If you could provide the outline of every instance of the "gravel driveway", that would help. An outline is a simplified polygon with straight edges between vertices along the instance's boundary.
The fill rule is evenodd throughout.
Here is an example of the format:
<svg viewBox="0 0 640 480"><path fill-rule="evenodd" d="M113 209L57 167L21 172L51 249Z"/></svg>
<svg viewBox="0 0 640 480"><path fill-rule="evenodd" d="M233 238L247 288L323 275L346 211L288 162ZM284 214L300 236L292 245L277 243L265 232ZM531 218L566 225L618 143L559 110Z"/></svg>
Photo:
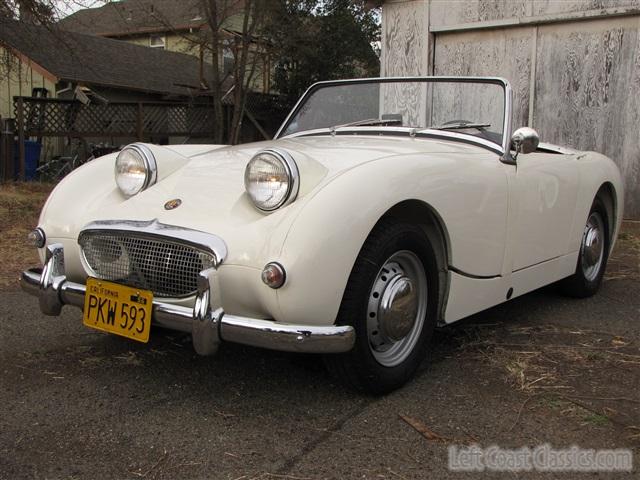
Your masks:
<svg viewBox="0 0 640 480"><path fill-rule="evenodd" d="M141 345L83 328L79 311L66 306L61 319L39 315L36 300L12 288L0 292L0 478L102 478L139 479L210 478L235 479L369 478L373 479L456 478L471 476L447 470L447 446L474 443L484 446L520 447L551 443L554 447L633 448L637 471L609 478L638 478L640 455L640 230L635 223L627 229L600 294L588 300L567 300L550 287L514 300L438 332L431 357L423 365L417 378L403 389L379 399L348 392L330 378L318 357L287 354L225 344L216 358L196 357L186 336L156 330L149 345ZM527 474L529 478L583 478L578 475ZM517 478L513 473L504 473L496 478Z"/></svg>

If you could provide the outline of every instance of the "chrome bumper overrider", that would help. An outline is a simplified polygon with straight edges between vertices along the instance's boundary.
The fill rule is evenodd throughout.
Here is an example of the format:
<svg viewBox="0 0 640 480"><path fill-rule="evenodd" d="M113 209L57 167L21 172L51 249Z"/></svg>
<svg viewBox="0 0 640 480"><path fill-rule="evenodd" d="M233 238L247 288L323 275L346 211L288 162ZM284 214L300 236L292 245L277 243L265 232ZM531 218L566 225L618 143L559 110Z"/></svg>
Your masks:
<svg viewBox="0 0 640 480"><path fill-rule="evenodd" d="M353 347L355 339L354 329L349 326L315 326L282 324L274 321L242 317L225 314L221 306L219 291L217 269L211 268L200 272L198 280L198 291L193 308L170 304L154 300L153 305L153 324L165 328L191 333L195 350L202 355L210 355L216 352L221 340L283 351L314 353L336 353L349 351ZM20 283L24 291L38 297L41 311L46 315L59 315L63 305L73 305L83 309L85 293L85 285L69 281L65 277L63 245L53 244L46 247L46 260L43 269L35 268L24 271L21 276Z"/></svg>

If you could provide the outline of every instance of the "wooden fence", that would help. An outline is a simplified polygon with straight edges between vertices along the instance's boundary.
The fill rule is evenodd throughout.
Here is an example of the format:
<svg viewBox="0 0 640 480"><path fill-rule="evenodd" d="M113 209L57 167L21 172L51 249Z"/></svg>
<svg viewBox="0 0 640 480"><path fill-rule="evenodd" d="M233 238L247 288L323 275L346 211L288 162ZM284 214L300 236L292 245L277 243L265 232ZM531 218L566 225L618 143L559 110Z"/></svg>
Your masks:
<svg viewBox="0 0 640 480"><path fill-rule="evenodd" d="M102 104L92 103L85 105L77 101L29 97L14 97L14 111L18 141L18 178L24 178L25 162L24 139L31 137L107 138L122 137L135 138L140 141L153 138L174 136L201 137L213 136L215 126L212 105L200 103L194 104L159 102L123 102ZM13 159L7 158L2 161L7 165Z"/></svg>
<svg viewBox="0 0 640 480"><path fill-rule="evenodd" d="M135 137L141 140L155 135L178 136L212 136L214 127L213 110L209 104L163 103L138 102L134 103L83 104L78 101L27 97L14 97L14 111L18 129L26 136L108 137Z"/></svg>
<svg viewBox="0 0 640 480"><path fill-rule="evenodd" d="M134 138L140 141L163 141L170 137L210 138L214 136L215 125L213 106L209 103L141 102L110 102L106 104L92 103L85 105L75 100L69 100L28 97L14 97L14 112L18 154L18 178L24 178L25 166L24 140L33 137L98 138ZM278 95L256 95L249 95L245 112L247 126L243 126L241 141L251 141L270 138L286 115L290 106ZM13 160L5 150L2 160L5 179L9 179L6 173L13 171ZM231 115L227 112L224 125L220 127L226 133ZM226 104L225 109L232 108Z"/></svg>

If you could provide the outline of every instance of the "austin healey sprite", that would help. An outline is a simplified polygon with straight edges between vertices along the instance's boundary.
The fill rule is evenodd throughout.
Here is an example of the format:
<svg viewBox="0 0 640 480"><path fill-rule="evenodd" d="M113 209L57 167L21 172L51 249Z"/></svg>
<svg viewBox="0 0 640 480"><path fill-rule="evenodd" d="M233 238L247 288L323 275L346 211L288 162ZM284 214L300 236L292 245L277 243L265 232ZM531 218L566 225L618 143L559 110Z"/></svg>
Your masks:
<svg viewBox="0 0 640 480"><path fill-rule="evenodd" d="M85 326L145 343L158 326L189 333L197 354L213 355L222 341L286 351L323 354L329 369L343 381L362 392L384 393L399 387L411 378L425 355L433 330L556 281L565 293L581 298L597 292L622 219L623 191L619 170L612 160L600 154L540 143L536 131L525 126L512 132L512 91L506 79L465 77L365 78L317 83L304 94L271 141L234 146L133 144L84 165L63 179L52 192L28 241L38 248L43 267L26 270L21 277L22 289L38 297L40 309L45 315L59 315L64 304L80 307Z"/></svg>

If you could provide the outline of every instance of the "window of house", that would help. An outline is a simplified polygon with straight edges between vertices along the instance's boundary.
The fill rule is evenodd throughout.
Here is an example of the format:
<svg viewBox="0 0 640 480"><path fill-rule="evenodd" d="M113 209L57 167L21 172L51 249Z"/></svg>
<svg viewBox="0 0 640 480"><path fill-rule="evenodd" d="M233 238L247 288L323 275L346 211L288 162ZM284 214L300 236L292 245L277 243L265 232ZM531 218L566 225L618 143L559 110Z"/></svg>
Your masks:
<svg viewBox="0 0 640 480"><path fill-rule="evenodd" d="M155 48L160 48L165 49L166 43L166 37L163 35L150 35L149 39L149 43L150 47Z"/></svg>

